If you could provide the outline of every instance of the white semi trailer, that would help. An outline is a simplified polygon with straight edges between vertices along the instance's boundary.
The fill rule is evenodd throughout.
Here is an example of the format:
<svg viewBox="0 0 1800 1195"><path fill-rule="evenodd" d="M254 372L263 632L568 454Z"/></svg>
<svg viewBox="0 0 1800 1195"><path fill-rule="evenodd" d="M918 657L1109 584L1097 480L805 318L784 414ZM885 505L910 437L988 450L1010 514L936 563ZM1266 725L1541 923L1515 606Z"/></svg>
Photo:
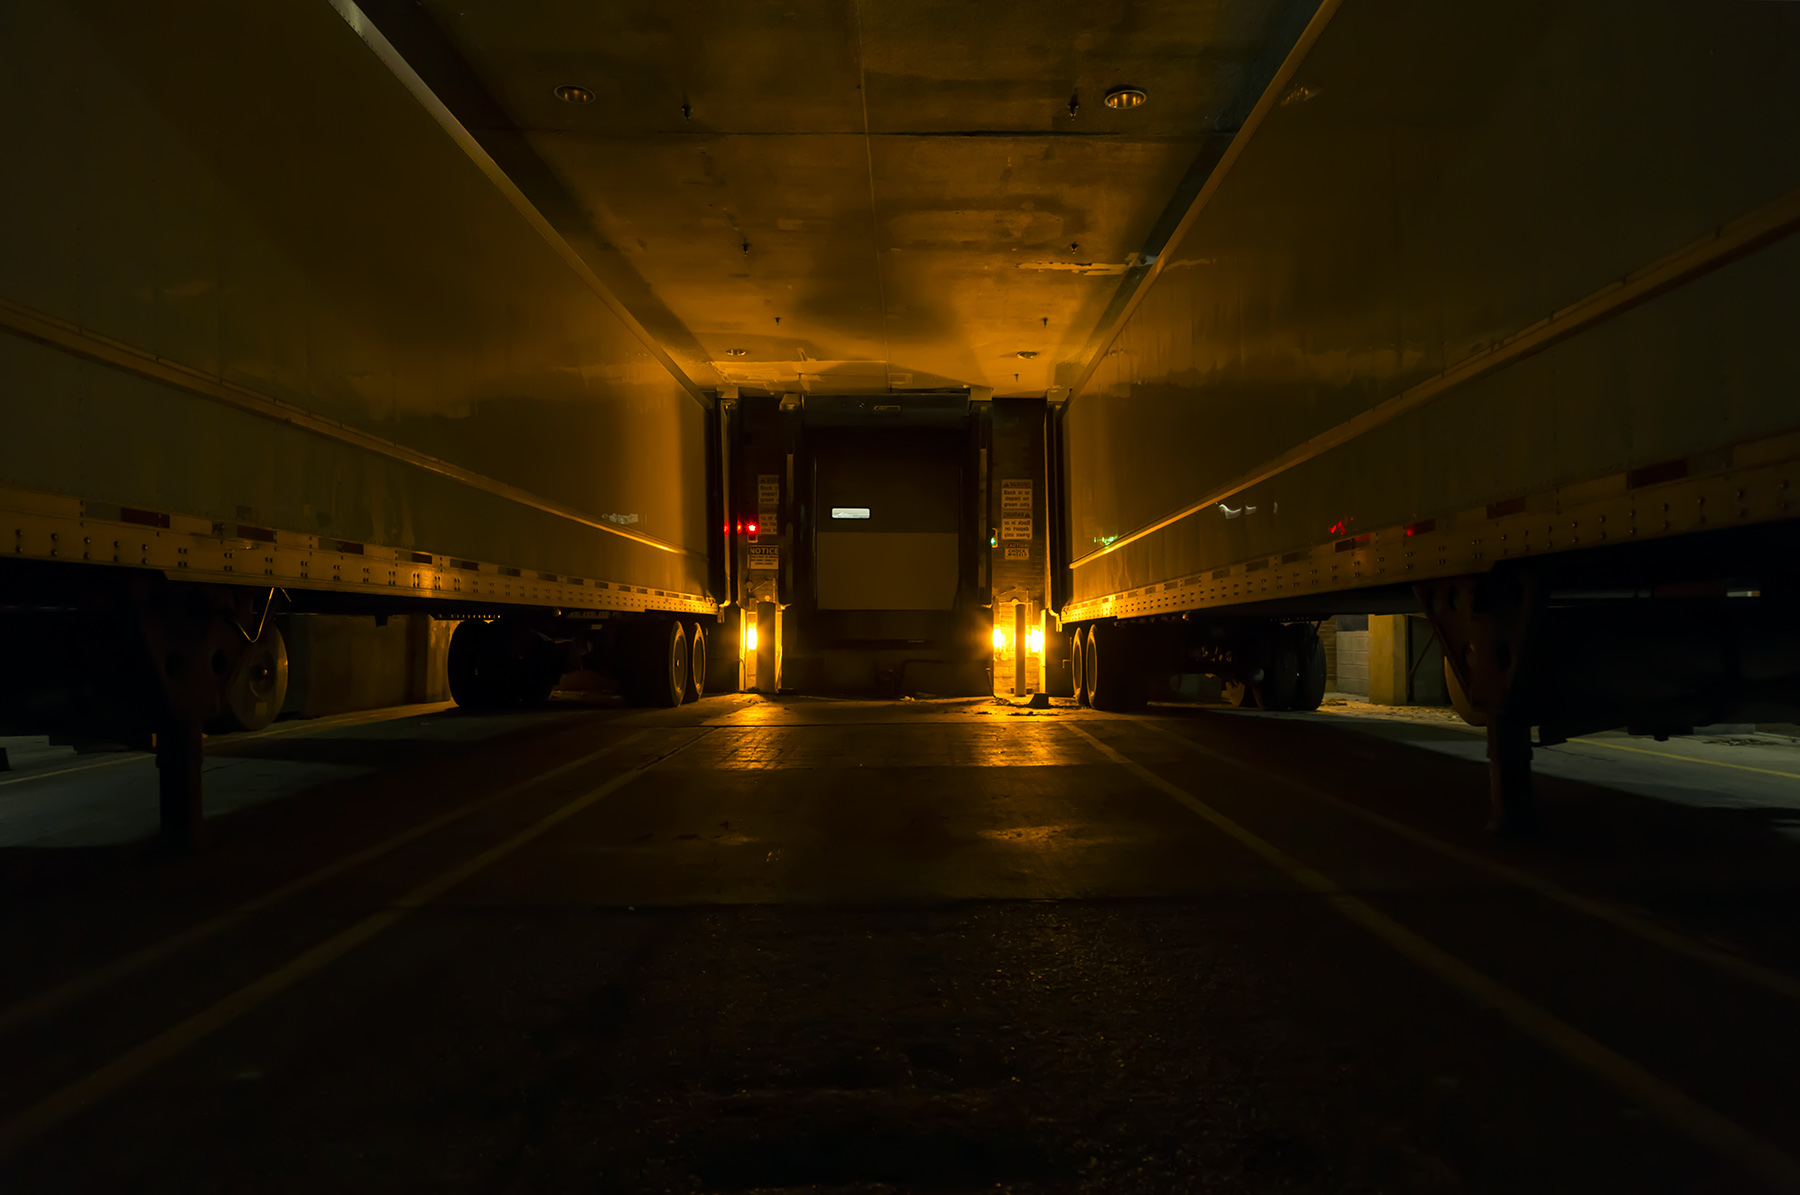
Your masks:
<svg viewBox="0 0 1800 1195"><path fill-rule="evenodd" d="M1097 706L1130 707L1168 672L1211 671L1235 699L1272 708L1316 707L1324 691L1324 663L1313 621L1336 613L1422 611L1442 644L1449 689L1467 718L1488 727L1495 828L1528 827L1530 746L1617 725L1660 735L1723 720L1793 720L1800 694L1800 248L1800 94L1793 89L1797 24L1791 6L1454 6L1325 2L1201 191L1110 341L1073 385L1061 422L1071 553L1062 608L1083 695Z"/></svg>
<svg viewBox="0 0 1800 1195"><path fill-rule="evenodd" d="M709 570L722 507L709 456L713 408L351 4L200 2L178 6L87 3L6 5L0 83L8 133L0 232L0 721L13 731L157 742L166 834L187 841L198 832L200 739L205 729L258 728L280 710L287 666L280 621L291 610L460 619L449 646L449 687L464 705L516 704L544 695L568 667L611 669L635 699L669 705L697 692L721 586Z"/></svg>

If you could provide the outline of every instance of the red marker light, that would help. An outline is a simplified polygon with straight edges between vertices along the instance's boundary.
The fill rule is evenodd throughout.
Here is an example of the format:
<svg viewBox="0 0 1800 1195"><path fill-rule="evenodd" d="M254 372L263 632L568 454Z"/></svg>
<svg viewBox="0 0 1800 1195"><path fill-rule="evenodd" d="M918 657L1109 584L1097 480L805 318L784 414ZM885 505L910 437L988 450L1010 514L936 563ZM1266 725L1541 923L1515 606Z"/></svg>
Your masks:
<svg viewBox="0 0 1800 1195"><path fill-rule="evenodd" d="M758 525L755 523L749 523L746 528L750 534L756 534L758 530Z"/></svg>

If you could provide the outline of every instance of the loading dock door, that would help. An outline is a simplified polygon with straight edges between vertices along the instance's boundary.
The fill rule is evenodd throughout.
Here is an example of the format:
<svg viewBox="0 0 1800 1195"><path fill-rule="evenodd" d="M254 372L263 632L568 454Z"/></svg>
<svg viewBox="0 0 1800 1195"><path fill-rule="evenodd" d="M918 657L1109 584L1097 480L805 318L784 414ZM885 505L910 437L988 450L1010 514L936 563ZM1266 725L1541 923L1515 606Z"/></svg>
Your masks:
<svg viewBox="0 0 1800 1195"><path fill-rule="evenodd" d="M958 586L962 435L932 431L836 429L815 439L815 568L817 607L822 610L953 610Z"/></svg>

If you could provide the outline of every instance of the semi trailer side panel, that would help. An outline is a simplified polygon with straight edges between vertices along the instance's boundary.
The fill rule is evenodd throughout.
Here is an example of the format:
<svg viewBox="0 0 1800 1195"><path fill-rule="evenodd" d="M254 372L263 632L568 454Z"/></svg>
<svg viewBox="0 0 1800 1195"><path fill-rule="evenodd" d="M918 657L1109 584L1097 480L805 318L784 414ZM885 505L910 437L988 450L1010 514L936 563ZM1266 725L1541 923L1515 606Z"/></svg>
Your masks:
<svg viewBox="0 0 1800 1195"><path fill-rule="evenodd" d="M360 588L364 576L422 566L428 579L393 583L521 599L528 582L555 582L550 604L569 605L568 584L602 582L707 605L704 402L466 138L347 5L312 0L148 6L94 1L0 6L0 103L9 114L9 165L0 200L8 250L0 258L0 384L6 393L0 476L21 542L68 515L108 528L148 511L155 531L219 565L234 544L313 556L305 575L285 561L284 586ZM93 561L187 567L106 545Z"/></svg>
<svg viewBox="0 0 1800 1195"><path fill-rule="evenodd" d="M1800 457L1800 352L1790 332L1800 308L1800 144L1800 100L1785 86L1800 28L1800 11L1781 5L1572 4L1435 6L1387 0L1339 9L1209 190L1123 329L1071 400L1065 424L1074 580L1070 617L1146 613L1478 571L1505 557L1791 516L1792 461Z"/></svg>

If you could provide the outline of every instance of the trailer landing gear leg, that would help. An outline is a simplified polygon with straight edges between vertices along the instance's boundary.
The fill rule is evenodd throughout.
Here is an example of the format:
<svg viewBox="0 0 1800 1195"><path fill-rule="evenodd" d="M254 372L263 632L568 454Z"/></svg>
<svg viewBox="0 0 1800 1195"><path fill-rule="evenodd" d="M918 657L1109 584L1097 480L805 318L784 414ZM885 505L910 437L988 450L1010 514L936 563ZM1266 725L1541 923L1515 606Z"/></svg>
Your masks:
<svg viewBox="0 0 1800 1195"><path fill-rule="evenodd" d="M203 737L200 721L171 721L156 737L156 761L159 772L160 838L165 849L184 854L198 850L203 843L202 773L203 757Z"/></svg>
<svg viewBox="0 0 1800 1195"><path fill-rule="evenodd" d="M1511 838L1531 838L1537 835L1538 825L1532 787L1530 726L1516 714L1490 715L1487 725L1490 813L1486 828L1491 834Z"/></svg>
<svg viewBox="0 0 1800 1195"><path fill-rule="evenodd" d="M1543 594L1536 575L1524 568L1496 569L1491 573L1421 583L1414 588L1444 648L1446 675L1464 700L1457 708L1470 723L1485 726L1488 739L1490 807L1487 829L1498 836L1532 838L1540 832L1531 784L1531 729L1533 709L1542 709L1534 658Z"/></svg>

